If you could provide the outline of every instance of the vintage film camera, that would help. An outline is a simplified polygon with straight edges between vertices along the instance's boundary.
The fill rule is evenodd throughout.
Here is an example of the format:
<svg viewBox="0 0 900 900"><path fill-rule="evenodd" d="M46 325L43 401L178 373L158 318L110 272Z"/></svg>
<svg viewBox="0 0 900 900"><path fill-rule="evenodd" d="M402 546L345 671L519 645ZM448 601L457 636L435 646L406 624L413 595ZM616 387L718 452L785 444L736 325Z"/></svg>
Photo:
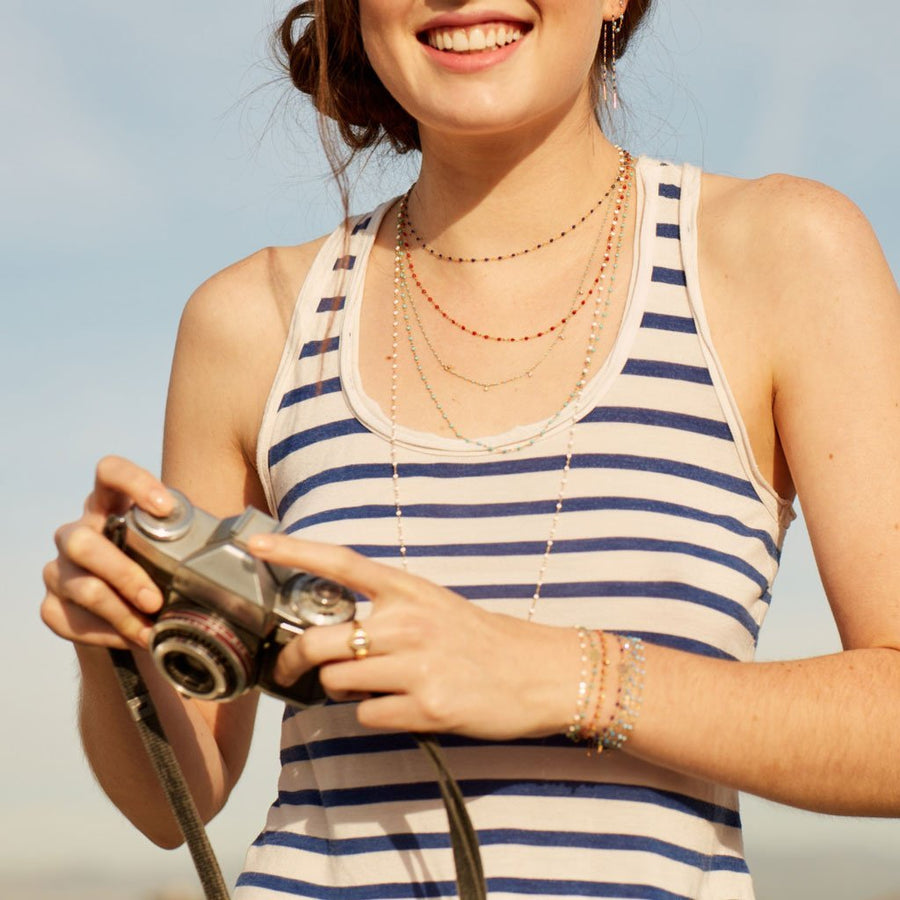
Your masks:
<svg viewBox="0 0 900 900"><path fill-rule="evenodd" d="M307 673L295 684L286 688L276 684L271 676L279 653L286 643L310 626L337 624L353 620L357 604L351 591L327 579L262 562L249 553L245 543L251 535L277 531L277 521L250 506L241 515L220 520L197 508L176 490L170 490L177 503L169 517L157 517L135 506L122 516L110 516L104 533L146 570L165 597L152 629L149 649L154 662L179 692L201 700L230 701L254 687L303 707L324 701L317 670Z"/></svg>

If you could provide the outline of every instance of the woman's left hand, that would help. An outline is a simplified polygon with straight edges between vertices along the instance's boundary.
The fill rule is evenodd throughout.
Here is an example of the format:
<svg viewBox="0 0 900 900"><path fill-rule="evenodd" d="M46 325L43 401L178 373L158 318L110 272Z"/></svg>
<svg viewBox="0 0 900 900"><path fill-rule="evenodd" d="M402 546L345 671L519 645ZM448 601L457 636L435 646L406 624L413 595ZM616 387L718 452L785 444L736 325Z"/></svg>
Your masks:
<svg viewBox="0 0 900 900"><path fill-rule="evenodd" d="M358 711L359 722L368 728L418 732L450 732L490 740L543 736L565 731L573 715L581 666L578 634L575 629L538 625L505 615L486 612L454 592L390 566L377 563L347 548L305 541L283 535L263 535L250 539L250 550L260 559L327 577L371 599L372 611L362 624L369 643L366 657L356 659L350 643L356 626L352 623L311 628L290 642L280 654L274 675L279 684L290 685L311 667L320 666L320 679L328 695L337 701L362 696Z"/></svg>

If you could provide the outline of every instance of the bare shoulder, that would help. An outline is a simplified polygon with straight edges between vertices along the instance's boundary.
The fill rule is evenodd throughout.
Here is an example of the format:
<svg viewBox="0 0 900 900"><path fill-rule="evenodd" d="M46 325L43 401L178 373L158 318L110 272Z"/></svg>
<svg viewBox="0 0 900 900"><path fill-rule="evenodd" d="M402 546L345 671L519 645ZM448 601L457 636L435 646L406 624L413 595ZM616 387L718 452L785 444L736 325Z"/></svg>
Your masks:
<svg viewBox="0 0 900 900"><path fill-rule="evenodd" d="M826 314L833 325L843 318L842 306L852 300L854 317L877 316L896 304L896 284L878 241L866 217L848 197L816 181L781 174L750 180L714 175L703 175L699 221L701 251L712 278L731 283L736 300L756 315L766 314L774 341L781 335L789 339L802 335L812 317L821 325Z"/></svg>
<svg viewBox="0 0 900 900"><path fill-rule="evenodd" d="M750 180L704 173L703 177L700 213L701 226L705 229L704 239L722 263L738 258L769 280L771 288L791 287L794 277L809 277L811 269L830 272L858 263L861 257L884 260L877 240L865 216L848 197L820 182L788 175L776 174Z"/></svg>
<svg viewBox="0 0 900 900"><path fill-rule="evenodd" d="M204 282L189 299L180 322L169 388L164 445L164 475L171 484L181 487L204 508L223 515L249 502L264 508L265 502L255 470L256 442L265 406L282 352L296 299L305 278L325 238L298 246L264 249L224 269Z"/></svg>
<svg viewBox="0 0 900 900"><path fill-rule="evenodd" d="M233 339L246 339L248 326L255 334L258 329L269 329L275 333L286 333L299 290L318 252L327 238L323 237L297 246L264 248L218 272L198 287L189 300L184 312L182 328L200 328L206 338L226 340Z"/></svg>

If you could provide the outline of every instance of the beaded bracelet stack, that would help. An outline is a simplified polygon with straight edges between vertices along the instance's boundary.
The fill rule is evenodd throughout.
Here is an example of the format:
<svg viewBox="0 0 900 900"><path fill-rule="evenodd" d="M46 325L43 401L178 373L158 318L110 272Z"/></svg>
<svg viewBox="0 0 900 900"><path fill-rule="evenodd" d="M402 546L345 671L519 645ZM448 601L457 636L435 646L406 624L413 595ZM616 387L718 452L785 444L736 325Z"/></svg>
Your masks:
<svg viewBox="0 0 900 900"><path fill-rule="evenodd" d="M601 630L590 630L579 626L578 633L581 655L581 669L575 713L565 735L574 742L589 741L596 744L598 752L621 749L633 731L640 712L645 670L644 644L639 637L614 635L619 649L618 681L614 707L608 724L602 727L601 720L605 708L607 673L611 663L607 651L607 634Z"/></svg>

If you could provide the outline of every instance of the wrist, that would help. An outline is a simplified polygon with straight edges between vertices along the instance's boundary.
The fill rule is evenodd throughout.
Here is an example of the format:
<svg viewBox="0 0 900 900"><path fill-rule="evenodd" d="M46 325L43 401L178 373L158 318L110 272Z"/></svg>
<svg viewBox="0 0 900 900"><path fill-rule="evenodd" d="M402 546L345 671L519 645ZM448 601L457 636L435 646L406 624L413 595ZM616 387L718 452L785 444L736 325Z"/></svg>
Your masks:
<svg viewBox="0 0 900 900"><path fill-rule="evenodd" d="M576 630L579 639L580 671L577 685L575 709L564 734L575 742L588 742L596 745L598 752L622 748L633 731L640 713L644 676L643 642L639 638L580 628Z"/></svg>

